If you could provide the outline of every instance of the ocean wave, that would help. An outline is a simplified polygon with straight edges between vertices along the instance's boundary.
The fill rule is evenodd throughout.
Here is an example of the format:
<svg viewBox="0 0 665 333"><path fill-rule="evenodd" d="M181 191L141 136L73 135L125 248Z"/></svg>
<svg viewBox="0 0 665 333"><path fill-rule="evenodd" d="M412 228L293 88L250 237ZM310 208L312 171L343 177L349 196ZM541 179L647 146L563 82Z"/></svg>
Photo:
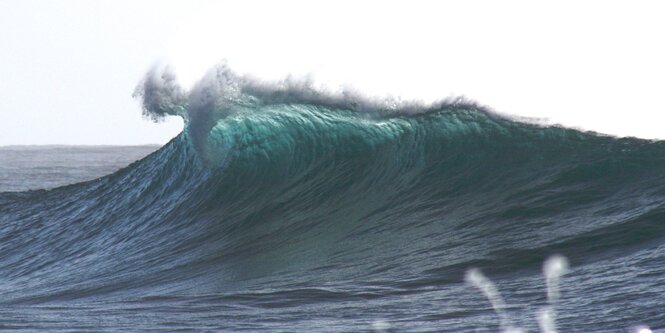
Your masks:
<svg viewBox="0 0 665 333"><path fill-rule="evenodd" d="M646 245L663 241L665 142L603 136L554 126L548 127L514 121L462 100L446 100L428 105L384 99L374 100L342 92L336 95L318 92L305 83L288 80L271 85L235 75L224 66L215 69L189 92L183 91L168 72L151 71L136 91L148 116L178 115L186 119L186 130L160 150L108 177L50 190L0 194L0 270L4 279L0 291L4 303L29 304L77 299L128 299L158 295L228 295L303 290L335 290L323 300L368 289L380 297L457 285L471 265L505 276L536 275L543 259L553 253L564 253L577 265L643 250Z"/></svg>

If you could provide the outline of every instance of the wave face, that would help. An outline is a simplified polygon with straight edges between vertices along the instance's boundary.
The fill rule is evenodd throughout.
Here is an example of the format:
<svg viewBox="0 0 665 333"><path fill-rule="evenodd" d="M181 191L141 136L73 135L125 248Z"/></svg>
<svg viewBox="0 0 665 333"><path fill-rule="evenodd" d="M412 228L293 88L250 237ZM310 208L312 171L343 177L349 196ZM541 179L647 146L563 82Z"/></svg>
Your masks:
<svg viewBox="0 0 665 333"><path fill-rule="evenodd" d="M558 311L560 331L608 331L646 322L655 327L665 326L662 308L665 238L665 143L628 138L615 138L563 128L525 124L495 115L474 104L455 101L426 106L371 102L348 97L320 96L300 87L250 85L225 71L216 71L212 80L186 93L170 81L145 82L137 94L143 96L147 115L177 114L186 118L186 130L157 152L108 177L50 190L0 194L0 320L6 328L56 331L68 329L154 329L310 331L380 331L389 326L398 331L498 330L499 322L486 301L464 282L464 271L477 266L490 275L507 298L509 314L523 327L536 329L532 312L546 300L540 270L542 261L554 252L566 255L572 263L571 273L564 278Z"/></svg>

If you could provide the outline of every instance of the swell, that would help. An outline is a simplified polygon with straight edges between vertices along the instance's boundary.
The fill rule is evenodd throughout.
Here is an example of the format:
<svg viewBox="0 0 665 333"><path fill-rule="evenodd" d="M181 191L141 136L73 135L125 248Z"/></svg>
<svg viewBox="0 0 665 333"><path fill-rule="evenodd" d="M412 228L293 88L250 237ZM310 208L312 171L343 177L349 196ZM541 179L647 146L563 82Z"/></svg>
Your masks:
<svg viewBox="0 0 665 333"><path fill-rule="evenodd" d="M462 281L463 271L471 265L494 268L501 273L537 270L544 256L560 252L579 262L597 260L600 255L623 255L663 238L665 231L659 222L663 215L665 144L629 138L614 138L562 128L530 125L500 117L474 104L455 102L401 109L370 108L371 103L306 96L293 87L252 94L258 88L229 87L228 79L187 94L171 83L143 93L145 109L153 115L178 114L188 119L185 131L154 154L108 177L47 191L0 194L0 271L4 272L0 295L5 302L35 302L98 297L134 297L143 295L228 293L261 290L265 285L291 290L337 286L343 289L362 281L365 285L403 289Z"/></svg>

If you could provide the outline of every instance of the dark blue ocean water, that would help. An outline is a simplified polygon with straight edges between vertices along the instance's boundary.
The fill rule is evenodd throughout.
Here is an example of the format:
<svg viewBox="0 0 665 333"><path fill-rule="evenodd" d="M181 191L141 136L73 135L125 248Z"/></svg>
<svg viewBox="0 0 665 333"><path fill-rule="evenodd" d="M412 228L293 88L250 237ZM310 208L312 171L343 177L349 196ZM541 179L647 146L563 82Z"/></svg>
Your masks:
<svg viewBox="0 0 665 333"><path fill-rule="evenodd" d="M538 312L548 308L558 332L626 332L643 323L659 331L665 324L665 142L610 137L558 127L547 127L513 121L471 103L452 101L426 106L360 99L353 96L325 97L303 87L283 86L269 87L246 82L224 71L215 71L190 92L182 91L168 76L151 73L138 91L147 115L157 118L169 113L185 117L186 127L180 135L154 153L108 176L54 189L0 193L0 329L10 331L148 331L353 332L499 332L512 326L539 332ZM560 297L548 297L542 262L556 253L567 257L569 268L558 284L550 275L549 293L558 287ZM31 164L9 178L21 187L40 166ZM487 289L499 312L470 280ZM468 274L474 267L494 282L494 289L478 274ZM83 158L79 170L87 170L89 161Z"/></svg>

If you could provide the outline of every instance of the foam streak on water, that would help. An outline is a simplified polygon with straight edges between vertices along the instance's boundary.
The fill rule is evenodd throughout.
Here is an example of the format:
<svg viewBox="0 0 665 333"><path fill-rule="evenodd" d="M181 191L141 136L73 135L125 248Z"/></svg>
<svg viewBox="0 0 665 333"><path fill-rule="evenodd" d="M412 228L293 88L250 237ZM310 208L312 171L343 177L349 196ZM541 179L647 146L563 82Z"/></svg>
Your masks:
<svg viewBox="0 0 665 333"><path fill-rule="evenodd" d="M479 269L470 269L466 274L465 278L466 282L471 284L480 290L491 303L492 307L497 314L500 320L500 325L503 332L514 332L515 330L509 316L504 311L506 306L504 301L494 284L486 277L482 273Z"/></svg>

